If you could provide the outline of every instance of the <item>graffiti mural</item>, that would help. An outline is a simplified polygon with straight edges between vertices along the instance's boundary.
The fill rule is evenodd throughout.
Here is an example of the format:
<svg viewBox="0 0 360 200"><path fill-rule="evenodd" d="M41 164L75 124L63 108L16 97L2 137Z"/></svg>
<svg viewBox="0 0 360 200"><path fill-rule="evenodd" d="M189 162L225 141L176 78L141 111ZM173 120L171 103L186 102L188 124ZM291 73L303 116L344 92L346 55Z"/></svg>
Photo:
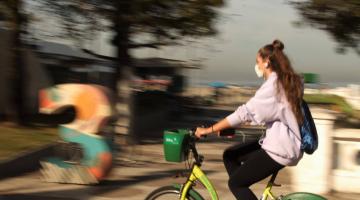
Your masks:
<svg viewBox="0 0 360 200"><path fill-rule="evenodd" d="M107 175L111 169L113 158L111 139L103 134L102 130L108 123L114 113L113 104L109 95L109 91L103 87L95 85L73 84L62 84L50 88L44 89L39 92L40 106L40 113L51 114L58 113L71 106L75 109L76 113L75 118L71 123L59 125L59 133L61 137L66 143L73 144L77 144L80 148L82 152L81 158L76 162L72 162L59 157L49 158L41 162L42 168L41 172L45 181L50 182L86 184L93 184L97 183Z"/></svg>

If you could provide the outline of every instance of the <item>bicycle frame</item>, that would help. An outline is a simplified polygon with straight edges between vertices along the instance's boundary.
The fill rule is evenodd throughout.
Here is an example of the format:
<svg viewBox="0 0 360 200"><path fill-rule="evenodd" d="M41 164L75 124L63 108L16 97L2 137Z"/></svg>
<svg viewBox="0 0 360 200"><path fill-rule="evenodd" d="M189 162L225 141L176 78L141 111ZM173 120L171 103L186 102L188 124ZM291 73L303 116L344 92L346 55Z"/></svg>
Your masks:
<svg viewBox="0 0 360 200"><path fill-rule="evenodd" d="M155 199L160 196L168 194L175 195L181 200L187 200L187 197L197 200L203 200L204 198L193 187L195 186L195 182L199 182L205 187L211 198L211 200L219 200L219 198L215 188L206 175L201 169L201 167L204 157L198 154L196 147L196 138L194 134L194 131L190 131L190 137L188 141L187 146L184 151L184 152L188 153L192 152L194 161L191 168L191 172L187 178L186 182L182 184L175 183L170 186L165 186L153 191L146 199ZM315 194L304 192L297 192L288 194L284 196L276 197L271 191L272 187L279 186L275 182L276 177L279 172L274 172L268 182L266 187L261 196L260 200L269 200L267 199L275 200L284 199L282 200L299 199L327 200L325 198ZM187 157L189 163L191 162L187 154Z"/></svg>
<svg viewBox="0 0 360 200"><path fill-rule="evenodd" d="M272 194L271 190L274 184L275 186L275 183L274 182L278 173L279 172L277 172L273 174L268 182L266 187L260 199L261 200L267 200L269 196L272 200L274 200L277 198Z"/></svg>
<svg viewBox="0 0 360 200"><path fill-rule="evenodd" d="M181 186L180 195L181 193L180 200L186 200L186 197L188 193L193 191L192 187L197 180L199 180L205 187L209 194L210 194L211 200L219 200L219 198L215 188L206 175L201 169L201 164L203 160L202 156L199 155L196 149L195 145L195 141L193 138L189 144L189 146L193 154L195 159L195 163L192 165L192 169L187 181ZM272 200L275 200L275 197L271 192L272 187L274 184L275 179L278 173L274 173L268 183L262 195L261 200L267 200L269 196ZM196 195L200 195L197 192Z"/></svg>
<svg viewBox="0 0 360 200"><path fill-rule="evenodd" d="M187 194L193 185L195 181L199 180L205 187L209 193L211 197L212 200L218 200L218 196L214 186L213 185L210 181L205 174L197 164L194 164L192 168L191 174L186 182L183 186L181 192L181 200L186 200L186 198Z"/></svg>
<svg viewBox="0 0 360 200"><path fill-rule="evenodd" d="M187 200L187 196L189 195L197 200L202 200L203 198L197 191L192 189L192 187L197 180L201 182L205 187L209 194L210 194L211 200L219 200L219 198L215 188L203 171L201 169L199 164L193 164L192 170L186 182L182 185L178 184L173 184L174 187L180 190L180 200ZM274 181L278 173L274 173L268 183L260 199L261 200L265 200L272 199L270 200L285 199L305 199L322 200L326 200L326 199L318 195L310 193L302 192L298 192L289 194L284 197L280 196L281 198L276 197L271 191L273 186L277 186Z"/></svg>
<svg viewBox="0 0 360 200"><path fill-rule="evenodd" d="M211 200L219 200L219 198L215 188L211 182L206 175L197 164L194 164L190 175L185 183L181 188L181 194L180 199L182 200L186 200L186 197L189 192L196 181L199 180L209 193L211 198ZM275 173L271 178L271 179L268 183L262 195L260 200L266 200L269 198L273 200L277 199L276 198L271 191L271 190L273 186L276 175Z"/></svg>
<svg viewBox="0 0 360 200"><path fill-rule="evenodd" d="M268 183L262 195L260 200L267 200L269 196L272 200L274 200L277 198L272 194L271 190L273 185L273 183L272 182L268 182Z"/></svg>

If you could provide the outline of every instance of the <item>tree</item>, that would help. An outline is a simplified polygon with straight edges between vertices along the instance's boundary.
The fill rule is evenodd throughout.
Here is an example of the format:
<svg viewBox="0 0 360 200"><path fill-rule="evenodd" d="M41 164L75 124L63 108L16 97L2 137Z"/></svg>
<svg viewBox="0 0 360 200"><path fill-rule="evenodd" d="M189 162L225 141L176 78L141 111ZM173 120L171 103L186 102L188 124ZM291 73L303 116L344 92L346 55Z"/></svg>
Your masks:
<svg viewBox="0 0 360 200"><path fill-rule="evenodd" d="M75 35L82 39L89 38L86 34L99 30L107 29L116 33L111 43L117 47L117 54L116 59L118 66L116 69L116 74L118 81L113 83L112 89L118 94L120 93L120 97L127 110L131 110L131 95L128 88L129 84L128 78L131 73L132 60L131 53L131 49L138 48L160 48L167 45L180 45L185 38L191 37L198 38L196 37L212 36L217 33L214 25L217 17L216 7L220 7L224 5L224 0L121 0L59 0L55 1L51 0L39 0L44 8L52 14L62 19L63 25L68 31L69 35ZM126 89L119 91L119 86Z"/></svg>
<svg viewBox="0 0 360 200"><path fill-rule="evenodd" d="M87 34L108 28L116 33L112 43L118 48L118 54L117 56L120 66L128 66L131 62L130 49L146 47L149 48L158 48L165 45L171 45L178 44L185 37L191 36L192 37L211 36L216 34L216 30L214 27L214 22L216 18L216 11L214 7L221 6L225 3L221 0L134 0L130 1L124 0L83 0L79 1L69 0L61 0L57 1L47 0L40 0L48 11L62 19L63 25L68 31L69 36L79 36L80 39L89 38ZM140 37L142 42L138 43ZM111 25L103 25L107 23ZM145 38L146 42L143 42Z"/></svg>
<svg viewBox="0 0 360 200"><path fill-rule="evenodd" d="M339 46L336 51L340 53L345 53L348 48L353 48L360 56L360 45L359 47L360 39L360 2L357 0L345 0L341 1L333 0L308 0L306 1L294 2L292 3L299 12L301 14L303 22L319 29L326 31L338 42Z"/></svg>
<svg viewBox="0 0 360 200"><path fill-rule="evenodd" d="M22 47L21 34L25 32L26 28L26 17L22 10L23 2L20 0L5 0L0 3L0 15L3 20L13 33L12 50L13 48L13 67L11 71L11 77L9 77L9 81L11 86L11 98L8 102L14 105L8 105L11 109L10 113L7 113L7 118L13 120L22 125L26 123L26 116L24 103L25 85L24 68L22 56Z"/></svg>

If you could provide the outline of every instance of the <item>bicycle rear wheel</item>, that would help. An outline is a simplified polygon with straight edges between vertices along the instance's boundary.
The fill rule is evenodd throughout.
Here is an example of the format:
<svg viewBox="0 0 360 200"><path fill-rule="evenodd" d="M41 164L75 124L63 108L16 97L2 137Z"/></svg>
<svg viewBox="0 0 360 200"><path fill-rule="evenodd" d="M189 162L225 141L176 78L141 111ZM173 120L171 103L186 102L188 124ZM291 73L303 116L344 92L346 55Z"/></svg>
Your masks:
<svg viewBox="0 0 360 200"><path fill-rule="evenodd" d="M179 200L180 196L180 189L174 186L165 186L155 190L146 197L145 200ZM186 199L191 200L204 200L198 193L194 194L190 194L193 192L189 192L189 193Z"/></svg>

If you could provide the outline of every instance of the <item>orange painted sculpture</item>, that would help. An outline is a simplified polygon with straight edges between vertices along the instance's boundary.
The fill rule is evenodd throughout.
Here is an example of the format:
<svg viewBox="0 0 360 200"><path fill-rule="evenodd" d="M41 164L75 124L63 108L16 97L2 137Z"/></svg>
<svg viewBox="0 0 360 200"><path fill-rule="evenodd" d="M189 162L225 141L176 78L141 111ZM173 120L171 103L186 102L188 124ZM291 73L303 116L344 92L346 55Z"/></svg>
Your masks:
<svg viewBox="0 0 360 200"><path fill-rule="evenodd" d="M62 84L51 88L44 89L40 91L40 112L50 114L59 112L65 108L71 106L75 107L76 115L74 121L68 124L63 124L59 126L59 133L65 142L78 144L81 148L83 155L79 162L72 162L66 161L60 158L49 158L45 161L41 162L43 168L42 173L45 181L52 182L86 184L93 184L97 183L107 175L111 169L113 157L111 139L104 136L101 131L107 124L113 113L113 104L109 95L109 91L103 87L95 85L73 84Z"/></svg>

